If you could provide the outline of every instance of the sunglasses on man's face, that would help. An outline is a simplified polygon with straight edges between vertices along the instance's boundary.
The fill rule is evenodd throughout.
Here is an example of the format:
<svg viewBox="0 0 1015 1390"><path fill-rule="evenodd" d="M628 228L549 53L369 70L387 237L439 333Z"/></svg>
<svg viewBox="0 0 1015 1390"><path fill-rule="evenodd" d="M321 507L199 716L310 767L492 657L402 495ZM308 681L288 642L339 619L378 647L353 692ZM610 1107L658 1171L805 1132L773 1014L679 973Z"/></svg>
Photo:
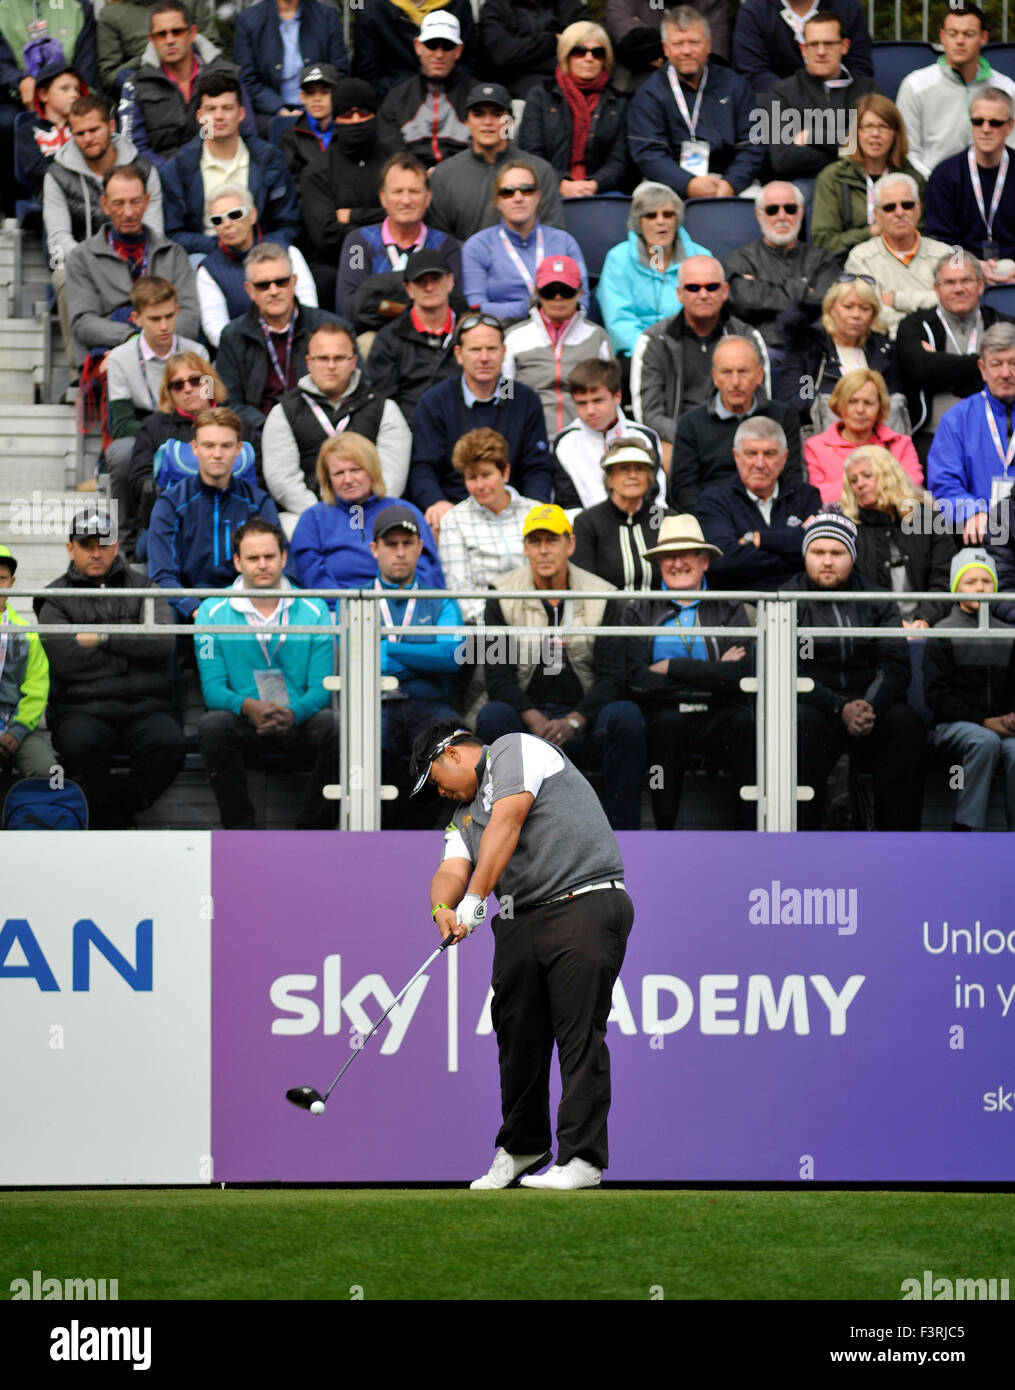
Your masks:
<svg viewBox="0 0 1015 1390"><path fill-rule="evenodd" d="M209 219L212 225L217 228L227 222L236 222L242 219L247 215L248 209L244 207L235 207L221 213L211 213Z"/></svg>
<svg viewBox="0 0 1015 1390"><path fill-rule="evenodd" d="M511 198L517 193L527 196L531 196L541 191L537 185L529 184L514 186L504 186L499 189L497 193L497 198L505 200Z"/></svg>
<svg viewBox="0 0 1015 1390"><path fill-rule="evenodd" d="M365 119L373 117L376 113L368 108L357 106L353 106L344 108L336 113L337 119L352 119L358 117Z"/></svg>
<svg viewBox="0 0 1015 1390"><path fill-rule="evenodd" d="M200 375L195 374L182 378L172 380L168 384L170 391L177 392L184 390L186 388L196 388L202 385L204 378Z"/></svg>
<svg viewBox="0 0 1015 1390"><path fill-rule="evenodd" d="M170 37L175 38L180 37L189 32L188 28L185 26L169 28L159 31L152 31L151 36L153 40L157 39Z"/></svg>
<svg viewBox="0 0 1015 1390"><path fill-rule="evenodd" d="M913 210L916 206L915 200L904 200L897 203L896 202L884 203L881 206L881 211L891 214L898 208L907 211Z"/></svg>
<svg viewBox="0 0 1015 1390"><path fill-rule="evenodd" d="M441 38L423 41L423 46L431 51L436 50L440 50L444 52L449 52L458 46L450 40Z"/></svg>
<svg viewBox="0 0 1015 1390"><path fill-rule="evenodd" d="M978 128L985 125L993 129L997 129L1009 124L1010 118L1005 119L978 117L972 118L971 116L970 121L971 126Z"/></svg>
<svg viewBox="0 0 1015 1390"><path fill-rule="evenodd" d="M589 47L582 44L576 44L571 50L569 56L590 56L600 61L604 61L606 57L606 49L601 46Z"/></svg>
<svg viewBox="0 0 1015 1390"><path fill-rule="evenodd" d="M764 214L769 217L775 217L781 210L790 215L795 215L800 210L799 205L794 203L788 204L782 204L774 203L763 207Z"/></svg>
<svg viewBox="0 0 1015 1390"><path fill-rule="evenodd" d="M721 289L721 282L710 282L706 283L686 283L682 288L686 293L695 294L703 292L710 293L715 293Z"/></svg>
<svg viewBox="0 0 1015 1390"><path fill-rule="evenodd" d="M265 291L273 287L283 288L289 286L293 278L292 273L284 276L258 281L251 281L252 288L256 291Z"/></svg>
<svg viewBox="0 0 1015 1390"><path fill-rule="evenodd" d="M539 297L546 299L559 299L572 300L578 295L577 289L558 283L553 283L539 289Z"/></svg>

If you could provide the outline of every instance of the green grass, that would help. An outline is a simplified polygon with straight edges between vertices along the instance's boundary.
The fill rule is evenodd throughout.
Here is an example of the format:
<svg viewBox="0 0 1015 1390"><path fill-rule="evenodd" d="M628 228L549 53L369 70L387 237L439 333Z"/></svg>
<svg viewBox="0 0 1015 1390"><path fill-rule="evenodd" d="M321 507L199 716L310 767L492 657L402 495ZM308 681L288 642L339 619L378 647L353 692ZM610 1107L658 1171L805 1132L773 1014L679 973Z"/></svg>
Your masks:
<svg viewBox="0 0 1015 1390"><path fill-rule="evenodd" d="M1009 1194L693 1191L604 1191L570 1194L507 1191L217 1190L0 1193L0 1299L10 1298L10 1282L40 1269L43 1278L118 1278L120 1299L348 1299L357 1285L365 1299L648 1299L659 1285L666 1299L899 1299L901 1281L929 1270L952 1277L1015 1276L1015 1197Z"/></svg>

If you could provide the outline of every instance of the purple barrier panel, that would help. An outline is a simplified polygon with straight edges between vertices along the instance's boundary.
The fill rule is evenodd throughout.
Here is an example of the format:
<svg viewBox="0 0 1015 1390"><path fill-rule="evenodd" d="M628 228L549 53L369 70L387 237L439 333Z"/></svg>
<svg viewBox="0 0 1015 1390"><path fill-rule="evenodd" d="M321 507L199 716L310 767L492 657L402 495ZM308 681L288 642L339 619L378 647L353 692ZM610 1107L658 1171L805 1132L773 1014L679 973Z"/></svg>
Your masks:
<svg viewBox="0 0 1015 1390"><path fill-rule="evenodd" d="M608 1028L614 1091L609 1179L681 1181L1007 1181L1014 1173L1015 928L1006 904L1015 898L1015 874L998 836L680 833L619 835L636 917ZM355 1044L438 942L428 918L427 888L442 845L440 835L215 833L213 840L213 1150L216 1179L230 1181L418 1181L471 1179L488 1167L500 1118L496 1047L487 1012L492 941L484 929L441 958L367 1045L317 1119L286 1104L284 1092L298 1083L326 1089Z"/></svg>

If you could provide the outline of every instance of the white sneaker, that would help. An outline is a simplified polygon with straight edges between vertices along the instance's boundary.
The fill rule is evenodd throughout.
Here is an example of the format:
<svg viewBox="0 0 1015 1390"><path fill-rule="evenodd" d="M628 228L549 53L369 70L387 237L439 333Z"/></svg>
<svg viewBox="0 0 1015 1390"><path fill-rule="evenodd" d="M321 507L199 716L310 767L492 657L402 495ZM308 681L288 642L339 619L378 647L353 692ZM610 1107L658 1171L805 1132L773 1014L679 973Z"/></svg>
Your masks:
<svg viewBox="0 0 1015 1390"><path fill-rule="evenodd" d="M515 1185L523 1175L532 1173L544 1166L551 1156L549 1150L540 1155L512 1155L498 1147L490 1171L470 1184L471 1190L505 1189Z"/></svg>
<svg viewBox="0 0 1015 1390"><path fill-rule="evenodd" d="M573 1190L598 1187L601 1182L602 1170L575 1156L564 1166L554 1165L545 1174L537 1176L523 1176L520 1181L522 1186L550 1190Z"/></svg>

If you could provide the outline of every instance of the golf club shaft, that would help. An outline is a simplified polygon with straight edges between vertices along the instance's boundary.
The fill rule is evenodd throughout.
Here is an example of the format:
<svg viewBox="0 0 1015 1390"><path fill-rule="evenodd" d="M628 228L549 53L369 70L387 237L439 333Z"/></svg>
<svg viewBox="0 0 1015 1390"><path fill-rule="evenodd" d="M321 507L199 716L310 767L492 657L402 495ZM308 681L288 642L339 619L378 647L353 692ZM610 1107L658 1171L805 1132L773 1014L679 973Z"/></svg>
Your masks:
<svg viewBox="0 0 1015 1390"><path fill-rule="evenodd" d="M349 1066L393 1009L430 966L456 938L449 935L432 953L388 1006L357 1048L353 1050L338 1074L324 1094L323 1099L326 1102Z"/></svg>

